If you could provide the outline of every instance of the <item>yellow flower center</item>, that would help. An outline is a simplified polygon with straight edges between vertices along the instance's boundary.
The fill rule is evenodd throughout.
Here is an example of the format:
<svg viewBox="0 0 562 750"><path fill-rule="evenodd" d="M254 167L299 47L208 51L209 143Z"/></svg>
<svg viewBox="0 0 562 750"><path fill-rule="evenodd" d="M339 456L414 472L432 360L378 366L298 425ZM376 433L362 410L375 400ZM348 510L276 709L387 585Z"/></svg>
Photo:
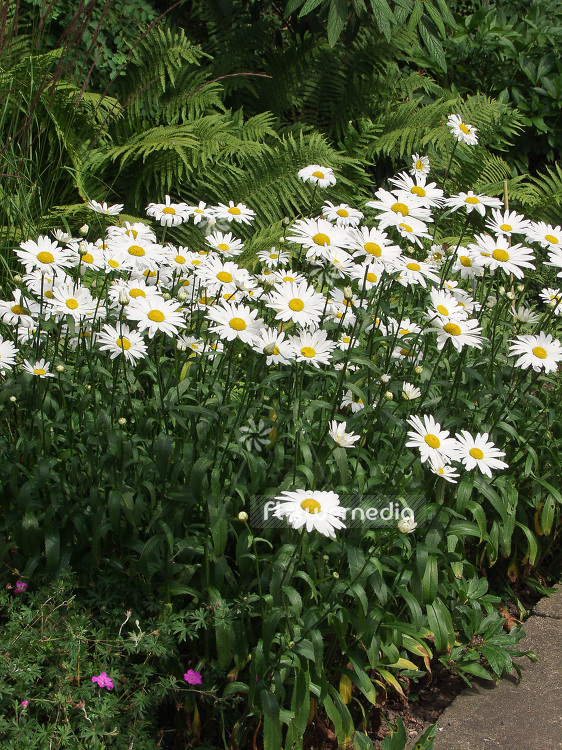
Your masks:
<svg viewBox="0 0 562 750"><path fill-rule="evenodd" d="M445 316L449 316L449 312L447 308L443 305L437 305L437 308L436 308L438 312Z"/></svg>
<svg viewBox="0 0 562 750"><path fill-rule="evenodd" d="M131 345L130 341L126 338L122 337L124 338L118 338L116 339L116 343L118 347L125 351L129 349Z"/></svg>
<svg viewBox="0 0 562 750"><path fill-rule="evenodd" d="M345 209L341 208L336 211L336 214L341 217L345 217L344 218L349 216L349 212Z"/></svg>
<svg viewBox="0 0 562 750"><path fill-rule="evenodd" d="M20 305L16 304L17 305L12 306L11 310L14 314L19 315L24 315L27 313L26 312Z"/></svg>
<svg viewBox="0 0 562 750"><path fill-rule="evenodd" d="M415 169L419 171L423 171L424 167L424 165L422 161L418 159L416 162L415 167Z"/></svg>
<svg viewBox="0 0 562 750"><path fill-rule="evenodd" d="M554 244L558 244L559 242L558 238L555 237L555 236L548 234L544 236L546 237L545 238L549 243Z"/></svg>
<svg viewBox="0 0 562 750"><path fill-rule="evenodd" d="M77 300L73 298L70 298L66 300L66 305L68 308L73 310L78 308L79 304Z"/></svg>
<svg viewBox="0 0 562 750"><path fill-rule="evenodd" d="M228 283L232 282L233 278L233 276L229 273L225 271L222 271L217 274L217 279L222 282L227 283Z"/></svg>
<svg viewBox="0 0 562 750"><path fill-rule="evenodd" d="M404 223L400 223L399 226L401 228L407 232L409 233L413 231L412 227Z"/></svg>
<svg viewBox="0 0 562 750"><path fill-rule="evenodd" d="M272 259L276 259L280 256L279 255L275 253L272 253L268 256Z"/></svg>
<svg viewBox="0 0 562 750"><path fill-rule="evenodd" d="M537 358L544 359L547 357L547 352L543 347L537 346L532 349L532 352Z"/></svg>
<svg viewBox="0 0 562 750"><path fill-rule="evenodd" d="M505 223L500 225L500 229L503 231L504 231L508 232L512 230L512 226L508 224Z"/></svg>
<svg viewBox="0 0 562 750"><path fill-rule="evenodd" d="M367 242L364 246L365 251L369 254L379 258L382 252L381 247L377 244L373 242Z"/></svg>
<svg viewBox="0 0 562 750"><path fill-rule="evenodd" d="M324 179L325 176L324 173L318 170L312 173L312 177L313 176L319 179Z"/></svg>
<svg viewBox="0 0 562 750"><path fill-rule="evenodd" d="M156 271L145 270L143 274L146 278L151 278L156 277L157 274Z"/></svg>
<svg viewBox="0 0 562 750"><path fill-rule="evenodd" d="M377 280L377 275L371 272L368 272L366 275L366 280L369 282L375 283Z"/></svg>
<svg viewBox="0 0 562 750"><path fill-rule="evenodd" d="M128 253L133 256L140 257L141 257L145 255L145 251L141 246L137 245L133 245L128 248Z"/></svg>
<svg viewBox="0 0 562 750"><path fill-rule="evenodd" d="M46 370L41 368L35 368L33 371L35 375L41 376L46 374Z"/></svg>
<svg viewBox="0 0 562 750"><path fill-rule="evenodd" d="M321 509L321 504L316 500L312 498L307 498L301 502L301 508L311 514L318 514Z"/></svg>
<svg viewBox="0 0 562 750"><path fill-rule="evenodd" d="M161 322L165 319L165 315L159 310L152 310L148 313L148 317L151 321L156 322Z"/></svg>
<svg viewBox="0 0 562 750"><path fill-rule="evenodd" d="M459 257L460 263L465 267L470 267L472 266L472 262L470 257L464 255Z"/></svg>
<svg viewBox="0 0 562 750"><path fill-rule="evenodd" d="M311 358L315 356L316 355L316 351L311 347L306 346L302 348L301 349L301 354L306 357Z"/></svg>
<svg viewBox="0 0 562 750"><path fill-rule="evenodd" d="M398 333L401 335L406 335L410 333L411 333L411 331L407 329L400 329Z"/></svg>
<svg viewBox="0 0 562 750"><path fill-rule="evenodd" d="M163 209L162 213L167 214L175 215L176 211L175 210L172 206L167 206Z"/></svg>
<svg viewBox="0 0 562 750"><path fill-rule="evenodd" d="M228 301L231 301L235 299L235 293L226 293L222 295L223 298Z"/></svg>
<svg viewBox="0 0 562 750"><path fill-rule="evenodd" d="M397 202L392 205L391 209L393 212L403 214L401 215L405 217L409 214L409 210L407 205L403 203L399 202Z"/></svg>
<svg viewBox="0 0 562 750"><path fill-rule="evenodd" d="M228 245L225 243L219 243L216 248L224 252L225 252L229 250L229 245Z"/></svg>
<svg viewBox="0 0 562 750"><path fill-rule="evenodd" d="M237 331L244 331L247 327L246 323L243 319L238 317L234 317L228 322L231 328Z"/></svg>
<svg viewBox="0 0 562 750"><path fill-rule="evenodd" d="M291 299L288 305L291 310L296 311L302 311L304 308L304 303L301 299L297 298L292 298L294 299Z"/></svg>
<svg viewBox="0 0 562 750"><path fill-rule="evenodd" d="M481 459L485 456L482 450L478 448L474 447L469 450L469 455L476 459Z"/></svg>
<svg viewBox="0 0 562 750"><path fill-rule="evenodd" d="M282 280L285 282L292 282L294 281L294 277L288 276L284 276Z"/></svg>
<svg viewBox="0 0 562 750"><path fill-rule="evenodd" d="M457 325L453 323L447 323L443 328L443 330L451 335L456 336L460 335L461 333L461 328Z"/></svg>
<svg viewBox="0 0 562 750"><path fill-rule="evenodd" d="M174 257L174 259L176 263L180 264L180 265L185 263L186 262L186 258L184 256L178 255Z"/></svg>
<svg viewBox="0 0 562 750"><path fill-rule="evenodd" d="M47 290L46 292L45 290L44 296L50 299L54 298L52 297L54 296L52 291L51 290Z"/></svg>
<svg viewBox="0 0 562 750"><path fill-rule="evenodd" d="M411 193L412 193L420 197L425 197L426 193L426 191L420 186L413 186L411 189Z"/></svg>
<svg viewBox="0 0 562 750"><path fill-rule="evenodd" d="M132 229L128 229L130 230L127 230L126 234L130 235L134 239L136 239L138 235L138 234L137 230Z"/></svg>
<svg viewBox="0 0 562 750"><path fill-rule="evenodd" d="M197 259L193 259L191 262L192 265L195 266L199 265L201 262L201 260Z"/></svg>
<svg viewBox="0 0 562 750"><path fill-rule="evenodd" d="M413 352L411 352L407 349L403 348L400 350L400 354L405 357L408 356L413 356Z"/></svg>
<svg viewBox="0 0 562 750"><path fill-rule="evenodd" d="M38 253L37 258L38 261L45 264L49 264L53 262L54 260L54 255L51 253L47 251L42 251Z"/></svg>
<svg viewBox="0 0 562 750"><path fill-rule="evenodd" d="M415 271L419 271L421 268L422 267L418 264L414 262L410 262L412 263L409 263L405 266L410 270Z"/></svg>
<svg viewBox="0 0 562 750"><path fill-rule="evenodd" d="M314 243L321 246L330 245L330 240L329 236L323 233L317 233L312 238Z"/></svg>
<svg viewBox="0 0 562 750"><path fill-rule="evenodd" d="M89 253L85 253L85 254L81 256L81 262L89 264L93 263L94 259L93 255Z"/></svg>
<svg viewBox="0 0 562 750"><path fill-rule="evenodd" d="M276 346L274 346L273 354L274 356L278 356L280 353L280 351L278 347Z"/></svg>
<svg viewBox="0 0 562 750"><path fill-rule="evenodd" d="M464 134L469 135L471 131L470 130L468 126L461 122L459 125L460 130L464 133Z"/></svg>
<svg viewBox="0 0 562 750"><path fill-rule="evenodd" d="M424 441L432 448L436 449L440 447L440 440L435 435L431 434L428 434L424 436Z"/></svg>
<svg viewBox="0 0 562 750"><path fill-rule="evenodd" d="M200 209L196 209L195 208L194 213L200 214L204 214L204 211Z"/></svg>
<svg viewBox="0 0 562 750"><path fill-rule="evenodd" d="M497 248L493 251L492 256L493 258L501 262L505 262L509 260L509 253L503 249L499 248Z"/></svg>
<svg viewBox="0 0 562 750"><path fill-rule="evenodd" d="M477 204L480 203L480 199L475 196L467 196L465 199L465 203L473 204Z"/></svg>
<svg viewBox="0 0 562 750"><path fill-rule="evenodd" d="M350 343L351 339L351 338L347 336L343 336L345 337L342 337L342 342L345 343Z"/></svg>
<svg viewBox="0 0 562 750"><path fill-rule="evenodd" d="M146 297L146 293L142 289L138 288L134 288L129 291L129 296L134 297L132 298L142 297Z"/></svg>
<svg viewBox="0 0 562 750"><path fill-rule="evenodd" d="M120 264L116 261L112 259L111 258L108 262L108 265L112 268L117 268L119 265Z"/></svg>
<svg viewBox="0 0 562 750"><path fill-rule="evenodd" d="M239 208L235 207L230 207L227 212L233 215L239 215L241 214L241 210Z"/></svg>

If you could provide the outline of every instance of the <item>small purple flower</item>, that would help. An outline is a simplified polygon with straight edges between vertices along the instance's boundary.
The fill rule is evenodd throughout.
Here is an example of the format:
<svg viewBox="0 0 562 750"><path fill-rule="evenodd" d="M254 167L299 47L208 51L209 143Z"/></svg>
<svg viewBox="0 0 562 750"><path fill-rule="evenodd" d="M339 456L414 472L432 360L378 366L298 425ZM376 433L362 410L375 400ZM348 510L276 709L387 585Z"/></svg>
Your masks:
<svg viewBox="0 0 562 750"><path fill-rule="evenodd" d="M29 704L29 700L25 700L21 701L21 705L25 710Z"/></svg>
<svg viewBox="0 0 562 750"><path fill-rule="evenodd" d="M184 674L184 680L189 684L194 685L198 684L202 684L202 678L201 673L190 669Z"/></svg>
<svg viewBox="0 0 562 750"><path fill-rule="evenodd" d="M15 593L21 593L23 592L27 589L28 585L26 582L19 580L16 582L15 589Z"/></svg>
<svg viewBox="0 0 562 750"><path fill-rule="evenodd" d="M100 675L92 677L92 682L97 683L99 688L105 688L109 690L114 689L114 684L111 678L108 677L106 672L102 672Z"/></svg>

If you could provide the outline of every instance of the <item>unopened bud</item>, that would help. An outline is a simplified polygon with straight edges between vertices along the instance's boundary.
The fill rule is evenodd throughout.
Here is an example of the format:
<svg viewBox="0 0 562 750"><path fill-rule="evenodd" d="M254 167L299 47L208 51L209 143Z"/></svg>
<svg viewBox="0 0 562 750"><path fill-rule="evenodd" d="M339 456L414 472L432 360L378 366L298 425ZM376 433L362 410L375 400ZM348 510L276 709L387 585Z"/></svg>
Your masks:
<svg viewBox="0 0 562 750"><path fill-rule="evenodd" d="M125 425L127 421L126 418L122 417L118 419L118 424L122 426Z"/></svg>
<svg viewBox="0 0 562 750"><path fill-rule="evenodd" d="M522 292L525 290L525 285L523 284L518 284L516 288L517 288L517 291Z"/></svg>
<svg viewBox="0 0 562 750"><path fill-rule="evenodd" d="M502 294L503 294L507 291L506 290L504 286L500 286L499 288L499 292Z"/></svg>
<svg viewBox="0 0 562 750"><path fill-rule="evenodd" d="M391 376L388 374L384 374L380 376L380 382L384 384L386 384L391 381Z"/></svg>
<svg viewBox="0 0 562 750"><path fill-rule="evenodd" d="M60 373L63 372L64 372L65 368L64 365L60 364L55 367L56 371Z"/></svg>
<svg viewBox="0 0 562 750"><path fill-rule="evenodd" d="M178 300L182 301L186 300L189 295L188 290L184 288L183 288L181 289L180 289L176 296Z"/></svg>
<svg viewBox="0 0 562 750"><path fill-rule="evenodd" d="M270 356L274 355L276 346L274 343L270 343L265 346L263 350L266 355Z"/></svg>
<svg viewBox="0 0 562 750"><path fill-rule="evenodd" d="M88 243L85 241L81 241L79 245L78 251L80 256L84 256L85 255L89 252Z"/></svg>
<svg viewBox="0 0 562 750"><path fill-rule="evenodd" d="M340 576L338 572L334 571L332 574L334 579L339 579Z"/></svg>
<svg viewBox="0 0 562 750"><path fill-rule="evenodd" d="M385 399L390 401L393 400L394 397L392 392L391 391L387 391L384 395Z"/></svg>
<svg viewBox="0 0 562 750"><path fill-rule="evenodd" d="M169 300L171 299L171 295L167 292L162 295L164 300L168 301Z"/></svg>
<svg viewBox="0 0 562 750"><path fill-rule="evenodd" d="M13 395L9 397L10 402L15 403L16 401L16 396L13 396Z"/></svg>
<svg viewBox="0 0 562 750"><path fill-rule="evenodd" d="M241 511L238 515L238 520L242 522L246 522L248 520L248 516L247 512L243 511Z"/></svg>
<svg viewBox="0 0 562 750"><path fill-rule="evenodd" d="M415 367L415 373L419 375L421 375L423 371L423 367L420 365L419 365Z"/></svg>
<svg viewBox="0 0 562 750"><path fill-rule="evenodd" d="M129 296L125 290L121 290L119 294L119 304L123 305L124 306L129 304L130 300Z"/></svg>
<svg viewBox="0 0 562 750"><path fill-rule="evenodd" d="M23 280L22 276L18 274L15 274L13 278L15 283L21 283Z"/></svg>
<svg viewBox="0 0 562 750"><path fill-rule="evenodd" d="M349 301L353 299L353 291L351 287L349 286L345 286L344 289L344 298Z"/></svg>
<svg viewBox="0 0 562 750"><path fill-rule="evenodd" d="M288 225L291 223L291 219L288 217L284 217L283 220L283 224L287 226Z"/></svg>
<svg viewBox="0 0 562 750"><path fill-rule="evenodd" d="M79 233L80 235L84 236L88 233L89 229L89 225L88 224L84 224L81 228L80 226Z"/></svg>
<svg viewBox="0 0 562 750"><path fill-rule="evenodd" d="M514 300L515 296L515 294L513 291L509 291L506 293L506 297L511 300Z"/></svg>
<svg viewBox="0 0 562 750"><path fill-rule="evenodd" d="M187 349L187 345L180 341L177 341L176 346L177 350L181 352L185 352Z"/></svg>

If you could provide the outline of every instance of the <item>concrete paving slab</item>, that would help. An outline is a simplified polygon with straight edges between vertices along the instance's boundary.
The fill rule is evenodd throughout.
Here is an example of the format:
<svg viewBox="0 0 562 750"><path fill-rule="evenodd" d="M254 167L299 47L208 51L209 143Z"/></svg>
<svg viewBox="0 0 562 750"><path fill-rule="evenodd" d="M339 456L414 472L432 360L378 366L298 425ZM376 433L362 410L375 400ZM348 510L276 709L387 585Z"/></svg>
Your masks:
<svg viewBox="0 0 562 750"><path fill-rule="evenodd" d="M533 616L523 625L527 636L518 646L523 649L536 651L539 661L533 665L527 658L519 661L523 674L521 682L517 684L513 678L506 678L496 686L478 685L461 693L441 716L438 722L434 749L439 750L562 750L562 622L558 617L542 616Z"/></svg>
<svg viewBox="0 0 562 750"><path fill-rule="evenodd" d="M551 596L541 599L533 610L533 614L545 617L550 617L556 619L562 620L562 588L559 588L558 591Z"/></svg>

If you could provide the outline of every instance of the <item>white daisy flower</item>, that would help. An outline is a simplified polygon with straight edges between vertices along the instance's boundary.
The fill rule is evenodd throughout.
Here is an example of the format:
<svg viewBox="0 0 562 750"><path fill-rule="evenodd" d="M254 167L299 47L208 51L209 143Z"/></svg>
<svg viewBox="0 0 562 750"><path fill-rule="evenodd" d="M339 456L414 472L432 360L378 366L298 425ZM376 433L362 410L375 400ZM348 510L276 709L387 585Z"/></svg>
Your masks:
<svg viewBox="0 0 562 750"><path fill-rule="evenodd" d="M269 268L275 268L278 266L283 266L290 262L291 258L290 254L288 252L281 250L277 250L274 246L269 250L257 252L257 258Z"/></svg>
<svg viewBox="0 0 562 750"><path fill-rule="evenodd" d="M401 285L406 286L420 284L423 288L427 288L427 280L433 281L434 283L438 284L440 280L438 276L433 272L429 264L406 256L402 256L396 270L400 272L397 280Z"/></svg>
<svg viewBox="0 0 562 750"><path fill-rule="evenodd" d="M456 251L456 255L454 264L452 268L452 272L460 273L462 279L470 279L483 276L485 271L485 266L480 252L476 252L463 247L458 247Z"/></svg>
<svg viewBox="0 0 562 750"><path fill-rule="evenodd" d="M344 351L349 349L351 345L353 340L351 336L346 333L342 333L336 343L336 347ZM355 344L356 342L358 340L355 340Z"/></svg>
<svg viewBox="0 0 562 750"><path fill-rule="evenodd" d="M316 219L304 219L296 221L289 230L293 233L287 236L287 241L302 245L307 251L306 258L317 257L324 257L326 250L332 248L348 249L351 245L351 241L348 233L345 228L332 225L328 220L321 218Z"/></svg>
<svg viewBox="0 0 562 750"><path fill-rule="evenodd" d="M178 226L188 219L190 215L190 207L185 203L172 203L169 195L165 195L165 203L150 203L146 210L147 215L159 221L161 225L169 227L174 226Z"/></svg>
<svg viewBox="0 0 562 750"><path fill-rule="evenodd" d="M336 184L336 178L332 169L330 168L314 164L315 165L310 165L300 170L296 175L304 182L309 182L322 188L332 186Z"/></svg>
<svg viewBox="0 0 562 750"><path fill-rule="evenodd" d="M64 244L73 243L79 243L81 239L72 237L72 235L64 231L59 229L54 229L56 230L52 230L52 234L55 239L59 242Z"/></svg>
<svg viewBox="0 0 562 750"><path fill-rule="evenodd" d="M324 267L330 272L334 280L350 275L355 266L353 259L346 250L344 250L337 248L330 248L325 252L324 256L320 261Z"/></svg>
<svg viewBox="0 0 562 750"><path fill-rule="evenodd" d="M486 228L496 234L503 234L509 236L513 234L525 234L528 230L530 226L530 222L523 216L513 211L508 211L502 212L496 209L492 209L492 217L486 221Z"/></svg>
<svg viewBox="0 0 562 750"><path fill-rule="evenodd" d="M446 481L450 483L457 483L457 480L460 475L452 466L446 463L439 462L435 461L430 461L430 469L433 473L442 478Z"/></svg>
<svg viewBox="0 0 562 750"><path fill-rule="evenodd" d="M549 260L545 261L545 265L552 266L556 268L562 268L562 249L555 246L550 246L548 256ZM562 277L562 271L556 274L558 278Z"/></svg>
<svg viewBox="0 0 562 750"><path fill-rule="evenodd" d="M386 271L385 267L382 263L365 261L365 262L355 265L350 274L350 278L357 280L359 288L362 289L370 290L377 286L381 281Z"/></svg>
<svg viewBox="0 0 562 750"><path fill-rule="evenodd" d="M396 225L395 228L403 238L418 245L419 247L423 247L423 239L432 239L427 227L423 222L417 219L411 217Z"/></svg>
<svg viewBox="0 0 562 750"><path fill-rule="evenodd" d="M356 257L366 256L365 260L380 262L390 271L395 269L396 264L402 253L401 248L393 243L386 233L378 229L372 228L362 227L357 229L350 229L348 235L351 241L351 249Z"/></svg>
<svg viewBox="0 0 562 750"><path fill-rule="evenodd" d="M290 320L304 327L318 324L326 304L324 296L316 291L304 281L299 283L289 282L276 285L274 290L270 292L267 307L276 311L276 319L284 321Z"/></svg>
<svg viewBox="0 0 562 750"><path fill-rule="evenodd" d="M186 351L188 349L196 354L201 354L205 349L205 342L201 339L183 334L178 336L176 342L176 348L180 351Z"/></svg>
<svg viewBox="0 0 562 750"><path fill-rule="evenodd" d="M52 311L59 316L71 315L77 322L86 318L93 316L97 311L101 318L105 313L105 308L99 305L98 300L93 299L89 289L78 284L66 284L62 285L56 285L53 289L53 297L50 302Z"/></svg>
<svg viewBox="0 0 562 750"><path fill-rule="evenodd" d="M341 519L345 519L346 511L340 504L339 497L336 493L327 491L297 490L295 491L285 491L274 499L280 501L273 511L275 517L280 518L286 517L292 528L297 529L305 527L308 532L316 530L328 537L335 538L335 530L345 528L345 525Z"/></svg>
<svg viewBox="0 0 562 750"><path fill-rule="evenodd" d="M73 259L73 265L79 268L81 276L89 269L93 271L97 271L103 268L104 264L104 254L103 250L95 244L82 241L83 242L69 244L67 248L71 254Z"/></svg>
<svg viewBox="0 0 562 750"><path fill-rule="evenodd" d="M481 215L485 216L487 207L498 208L502 207L503 203L500 199L480 194L475 194L471 189L467 192L463 192L445 199L445 205L451 207L454 212L463 206L468 214L475 210Z"/></svg>
<svg viewBox="0 0 562 750"><path fill-rule="evenodd" d="M242 203L235 204L231 199L228 206L220 202L216 208L216 218L228 221L228 222L233 221L250 225L256 216L255 212Z"/></svg>
<svg viewBox="0 0 562 750"><path fill-rule="evenodd" d="M472 346L481 349L483 344L483 339L481 335L482 328L478 324L478 320L474 319L463 319L459 317L434 319L434 327L427 328L427 332L437 332L437 346L440 351L450 339L455 348L460 352L464 346Z"/></svg>
<svg viewBox="0 0 562 750"><path fill-rule="evenodd" d="M510 309L510 313L515 320L515 321L520 322L526 324L535 324L539 322L540 316L531 309L522 305L521 305L516 309L513 304Z"/></svg>
<svg viewBox="0 0 562 750"><path fill-rule="evenodd" d="M342 203L336 206L328 200L322 208L322 213L324 217L330 221L335 221L338 226L357 226L365 215L360 211L349 206L348 204Z"/></svg>
<svg viewBox="0 0 562 750"><path fill-rule="evenodd" d="M520 244L509 245L508 239L504 235L500 235L495 238L484 234L475 236L476 244L469 245L469 250L480 253L484 264L494 272L498 267L507 275L513 274L517 278L524 278L523 268L535 269L534 264L530 262L534 257L533 252Z"/></svg>
<svg viewBox="0 0 562 750"><path fill-rule="evenodd" d="M558 225L555 227L544 222L530 222L526 235L527 239L531 241L539 242L542 247L546 247L553 249L562 246L562 227Z"/></svg>
<svg viewBox="0 0 562 750"><path fill-rule="evenodd" d="M317 367L321 364L329 364L331 360L331 356L336 344L328 339L326 331L320 329L312 331L303 331L297 336L290 336L289 340L293 348L296 362L302 361Z"/></svg>
<svg viewBox="0 0 562 750"><path fill-rule="evenodd" d="M421 206L428 208L433 206L437 207L442 205L444 197L444 193L442 189L437 188L436 183L426 183L426 176L416 176L414 180L407 172L402 172L396 177L388 180L397 187L399 191L408 193L414 195Z"/></svg>
<svg viewBox="0 0 562 750"><path fill-rule="evenodd" d="M197 225L203 220L207 220L211 218L215 219L216 213L216 207L207 206L206 202L200 201L197 206L189 206L188 209L190 214L193 218L193 222Z"/></svg>
<svg viewBox="0 0 562 750"><path fill-rule="evenodd" d="M128 320L137 321L138 331L146 331L150 337L156 336L157 331L162 331L169 336L177 336L180 329L185 327L185 320L179 309L182 303L169 300L165 300L159 296L153 295L146 297L139 297L132 299L130 303L125 309L125 314Z"/></svg>
<svg viewBox="0 0 562 750"><path fill-rule="evenodd" d="M34 301L23 297L21 290L16 289L11 292L13 296L12 300L0 300L0 320L7 325L20 326L31 328L35 326L36 322L33 316L38 316L40 309L40 305Z"/></svg>
<svg viewBox="0 0 562 750"><path fill-rule="evenodd" d="M304 275L294 271L290 269L280 269L273 272L270 278L272 284L281 283L295 283L299 284L303 282L307 282L307 277Z"/></svg>
<svg viewBox="0 0 562 750"><path fill-rule="evenodd" d="M358 440L360 440L361 436L350 432L346 432L347 424L346 422L338 422L332 419L328 433L331 438L341 447L346 448L352 448Z"/></svg>
<svg viewBox="0 0 562 750"><path fill-rule="evenodd" d="M449 436L449 431L442 430L440 424L436 422L433 416L423 415L423 423L418 416L409 417L407 421L415 430L407 433L410 439L405 446L419 448L422 462L429 461L441 464L446 464L459 458L459 447L455 438Z"/></svg>
<svg viewBox="0 0 562 750"><path fill-rule="evenodd" d="M543 370L547 372L557 371L558 364L562 359L562 346L560 342L552 336L541 331L538 335L520 335L509 342L512 343L509 352L509 356L519 356L519 359L515 362L515 366L525 369L531 367L537 372Z"/></svg>
<svg viewBox="0 0 562 750"><path fill-rule="evenodd" d="M266 364L269 365L286 362L294 358L294 350L292 345L286 338L286 334L270 328L264 327L257 333L251 346L256 352L267 355Z"/></svg>
<svg viewBox="0 0 562 750"><path fill-rule="evenodd" d="M554 308L555 314L560 315L562 314L562 292L560 289L548 288L544 288L539 294L539 295L545 303Z"/></svg>
<svg viewBox="0 0 562 750"><path fill-rule="evenodd" d="M412 167L410 170L410 174L415 177L416 176L428 176L430 169L430 161L428 156L420 156L417 152L411 156L412 162Z"/></svg>
<svg viewBox="0 0 562 750"><path fill-rule="evenodd" d="M414 520L413 516L407 516L398 520L397 527L398 531L403 534L410 534L414 532L418 525Z"/></svg>
<svg viewBox="0 0 562 750"><path fill-rule="evenodd" d="M468 316L465 305L459 304L458 300L452 293L442 289L432 289L430 293L431 304L434 309L427 312L426 317L429 320L449 318L459 318L463 319Z"/></svg>
<svg viewBox="0 0 562 750"><path fill-rule="evenodd" d="M107 228L107 240L125 236L130 240L132 240L151 243L156 241L156 236L153 230L147 225L142 222L129 223L128 221L124 221L122 225L117 226L113 225Z"/></svg>
<svg viewBox="0 0 562 750"><path fill-rule="evenodd" d="M23 359L23 369L28 373L34 376L38 377L42 379L49 377L54 377L54 374L49 371L50 364L44 359L40 359L36 361L32 364L27 359Z"/></svg>
<svg viewBox="0 0 562 750"><path fill-rule="evenodd" d="M123 355L127 361L133 365L139 360L145 358L148 352L147 347L141 335L138 331L130 329L127 325L123 324L118 328L105 323L102 330L96 338L96 343L100 345L100 350L110 352L111 359L114 359L120 355Z"/></svg>
<svg viewBox="0 0 562 750"><path fill-rule="evenodd" d="M396 194L385 190L381 188L374 195L379 199L375 201L369 201L365 204L381 212L376 218L379 223L379 228L383 229L389 226L398 226L403 223L411 224L414 228L416 219L425 226L423 231L427 231L426 223L433 221L430 210L424 206L416 195L402 191L397 191Z"/></svg>
<svg viewBox="0 0 562 750"><path fill-rule="evenodd" d="M244 245L239 239L234 238L231 232L225 234L216 231L204 238L206 242L224 257L233 257L238 255L243 251Z"/></svg>
<svg viewBox="0 0 562 750"><path fill-rule="evenodd" d="M480 471L491 478L492 476L492 469L499 469L508 468L508 464L499 459L506 454L496 448L493 442L488 440L490 434L486 433L480 433L473 437L468 431L464 430L455 436L460 448L460 459L467 470L471 470L478 466Z"/></svg>
<svg viewBox="0 0 562 750"><path fill-rule="evenodd" d="M252 310L248 307L244 305L226 302L222 302L221 304L207 310L207 316L215 325L211 330L222 338L230 341L238 338L245 343L252 345L256 337L263 325L263 319L257 319L258 309Z"/></svg>
<svg viewBox="0 0 562 750"><path fill-rule="evenodd" d="M28 273L36 269L43 273L51 276L54 274L64 272L64 268L72 267L73 263L73 259L69 251L60 247L56 241L51 240L46 236L39 236L37 241L30 240L20 243L20 249L15 250L16 254Z"/></svg>
<svg viewBox="0 0 562 750"><path fill-rule="evenodd" d="M402 399L409 401L414 400L421 397L421 390L417 387L410 383L404 382L402 386Z"/></svg>
<svg viewBox="0 0 562 750"><path fill-rule="evenodd" d="M4 374L5 371L11 369L15 364L15 359L18 352L17 348L11 341L7 340L5 341L0 335L0 373ZM26 331L30 331L32 329L26 329Z"/></svg>
<svg viewBox="0 0 562 750"><path fill-rule="evenodd" d="M100 203L94 200L90 200L87 205L87 207L96 212L101 214L110 215L116 215L120 213L124 208L124 204L116 204L109 206L106 202Z"/></svg>
<svg viewBox="0 0 562 750"><path fill-rule="evenodd" d="M351 390L347 390L345 395L343 396L341 404L341 408L349 407L351 409L352 413L356 413L361 410L365 408L365 404L362 399L352 392ZM348 364L348 370L350 367Z"/></svg>
<svg viewBox="0 0 562 750"><path fill-rule="evenodd" d="M452 133L458 141L470 145L476 145L478 142L477 130L474 126L464 122L459 114L453 114L448 117L447 125Z"/></svg>

